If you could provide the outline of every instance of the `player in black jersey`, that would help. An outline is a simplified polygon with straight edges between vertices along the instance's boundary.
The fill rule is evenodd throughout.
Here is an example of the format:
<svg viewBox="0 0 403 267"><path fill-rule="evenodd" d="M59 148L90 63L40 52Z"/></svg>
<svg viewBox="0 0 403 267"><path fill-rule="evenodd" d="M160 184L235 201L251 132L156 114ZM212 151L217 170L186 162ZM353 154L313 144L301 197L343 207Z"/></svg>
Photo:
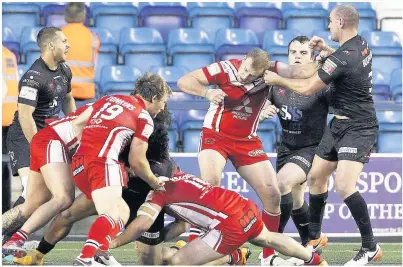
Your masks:
<svg viewBox="0 0 403 267"><path fill-rule="evenodd" d="M41 55L21 78L19 84L18 109L15 114L13 122L9 128L6 141L7 150L10 157L13 175L19 175L21 179L23 187L23 193L17 201L15 205L21 204L25 199L27 192L26 192L30 159L29 144L35 133L45 127L45 119L58 117L62 107L65 114L68 114L76 109L75 102L71 93L71 85L72 73L69 67L64 63L67 59L66 55L70 46L66 38L61 29L54 27L45 27L38 32L37 39L37 43L41 51ZM29 182L35 182L34 179Z"/></svg>
<svg viewBox="0 0 403 267"><path fill-rule="evenodd" d="M93 202L87 199L84 194L80 194L76 199L72 206L57 216L52 222L38 246L37 250L31 251L24 257L20 258L14 258L14 262L24 265L39 265L43 263L43 257L52 250L57 243L68 235L74 223L95 214L97 214ZM187 230L187 226L184 222L170 224L164 228L164 214L160 214L157 218L152 227L136 242L137 250L139 257L139 264L144 265L161 265L164 255L173 253L165 249L163 254L162 242L169 240L179 235ZM150 163L152 171L160 175L169 177L175 167L173 162L170 158L168 148L168 143L169 139L167 130L170 123L170 114L166 108L154 119L154 130L149 139L149 144L146 156ZM122 195L130 209L130 217L127 225L136 217L138 208L143 204L148 193L152 188L128 169L128 177L129 175L128 187L123 190ZM103 252L99 250L97 253L97 260L107 265L117 265L118 263L114 257L107 251ZM129 149L125 149L120 156L120 161L129 167L128 160Z"/></svg>
<svg viewBox="0 0 403 267"><path fill-rule="evenodd" d="M280 218L279 233L283 233L286 225L291 216L298 230L303 245L307 245L309 232L308 233L309 214L308 205L304 200L304 193L306 186L306 181L316 150L325 130L331 91L327 87L310 96L305 96L284 87L280 87L271 90L269 97L270 102L278 112L279 119L282 127L282 131L280 143L277 149L277 157L276 168L278 181L281 194L281 202L280 206L281 212ZM288 50L288 63L291 65L312 63L314 59L314 52L309 46L310 39L305 36L298 36L289 43ZM267 106L261 115L262 120L267 115L274 115L264 112L268 109L273 111ZM299 260L295 258L291 260Z"/></svg>
<svg viewBox="0 0 403 267"><path fill-rule="evenodd" d="M310 44L315 50L327 52L328 56L319 70L312 73L312 76L304 79L291 79L280 76L287 76L292 78L296 76L282 74L290 74L290 68L284 65L277 66L279 75L268 70L265 75L265 83L285 86L304 95L313 94L328 84L332 83L333 89L331 105L334 111L335 117L326 129L314 159L313 165L308 176L308 181L310 188L310 245L317 246L320 242L321 224L328 194L327 189L328 178L333 171L337 169L335 182L336 190L349 209L359 229L362 240L362 246L356 255L346 265L364 265L370 262L379 260L382 256L382 251L374 238L366 203L356 188L356 183L363 168L363 164L368 162L372 148L375 143L378 132L378 123L371 94L372 84L372 52L366 40L357 34L359 15L356 9L350 5L338 5L330 12L329 24L332 40L339 42L340 47L336 50L327 46L322 38L316 37L312 38Z"/></svg>

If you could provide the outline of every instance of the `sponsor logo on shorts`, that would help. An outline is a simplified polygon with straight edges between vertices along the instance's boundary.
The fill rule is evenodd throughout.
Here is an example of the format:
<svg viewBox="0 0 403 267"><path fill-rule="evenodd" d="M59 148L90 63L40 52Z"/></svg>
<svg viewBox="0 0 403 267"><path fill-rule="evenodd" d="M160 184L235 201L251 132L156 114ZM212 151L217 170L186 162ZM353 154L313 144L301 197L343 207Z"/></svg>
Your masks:
<svg viewBox="0 0 403 267"><path fill-rule="evenodd" d="M150 239L156 239L160 237L160 232L152 233L146 232L142 234L142 238L143 237Z"/></svg>
<svg viewBox="0 0 403 267"><path fill-rule="evenodd" d="M311 166L311 163L307 160L304 158L300 156L296 156L298 155L291 157L291 159L295 159L300 161L304 164L309 167Z"/></svg>
<svg viewBox="0 0 403 267"><path fill-rule="evenodd" d="M216 139L212 138L205 138L204 143L207 144L212 144L216 143Z"/></svg>
<svg viewBox="0 0 403 267"><path fill-rule="evenodd" d="M357 154L357 148L345 147L340 147L339 152L338 150L339 155L341 153L346 153Z"/></svg>
<svg viewBox="0 0 403 267"><path fill-rule="evenodd" d="M82 172L84 170L84 166L82 165L81 165L73 171L73 175L75 176Z"/></svg>
<svg viewBox="0 0 403 267"><path fill-rule="evenodd" d="M331 59L327 59L322 67L322 70L326 72L329 76L330 75L334 72L337 67L336 63L334 63Z"/></svg>
<svg viewBox="0 0 403 267"><path fill-rule="evenodd" d="M258 150L249 151L248 154L250 157L256 157L262 155L266 154L265 153L262 149L258 149Z"/></svg>
<svg viewBox="0 0 403 267"><path fill-rule="evenodd" d="M17 159L16 161L14 157L14 152L13 151L9 151L8 153L10 157L12 164L12 165L14 168L17 163Z"/></svg>

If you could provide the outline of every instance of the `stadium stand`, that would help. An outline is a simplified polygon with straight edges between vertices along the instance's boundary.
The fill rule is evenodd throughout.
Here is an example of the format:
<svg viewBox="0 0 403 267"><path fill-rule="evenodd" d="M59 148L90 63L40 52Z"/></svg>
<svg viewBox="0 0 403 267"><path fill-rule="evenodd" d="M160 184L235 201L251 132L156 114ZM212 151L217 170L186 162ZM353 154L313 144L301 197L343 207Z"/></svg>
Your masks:
<svg viewBox="0 0 403 267"><path fill-rule="evenodd" d="M37 38L36 38L38 33L42 27L35 27L33 28L25 27L21 35L21 40L20 45L21 53L24 59L25 64L31 66L35 60L39 58L40 54L40 50L36 42Z"/></svg>
<svg viewBox="0 0 403 267"><path fill-rule="evenodd" d="M2 44L15 54L16 58L17 56L17 61L19 61L20 53L20 47L19 42L16 37L15 35L10 28L6 27L3 27L3 31Z"/></svg>
<svg viewBox="0 0 403 267"><path fill-rule="evenodd" d="M134 67L117 65L118 66L107 66L103 67L102 72L101 83L102 93L103 95L110 94L122 94L129 95L133 90L136 79L140 77L142 73L139 69Z"/></svg>
<svg viewBox="0 0 403 267"><path fill-rule="evenodd" d="M256 35L252 30L246 29L219 29L217 32L217 36L215 42L216 56L217 60L241 59L254 47L259 47L258 39Z"/></svg>
<svg viewBox="0 0 403 267"><path fill-rule="evenodd" d="M25 27L32 27L40 25L40 8L38 5L30 3L2 3L2 25L11 29L17 39L20 39L23 31Z"/></svg>
<svg viewBox="0 0 403 267"><path fill-rule="evenodd" d="M267 31L264 36L262 49L269 52L272 56L272 60L277 60L283 62L288 62L288 46L289 42L297 36L302 34L295 30L275 30L273 31Z"/></svg>

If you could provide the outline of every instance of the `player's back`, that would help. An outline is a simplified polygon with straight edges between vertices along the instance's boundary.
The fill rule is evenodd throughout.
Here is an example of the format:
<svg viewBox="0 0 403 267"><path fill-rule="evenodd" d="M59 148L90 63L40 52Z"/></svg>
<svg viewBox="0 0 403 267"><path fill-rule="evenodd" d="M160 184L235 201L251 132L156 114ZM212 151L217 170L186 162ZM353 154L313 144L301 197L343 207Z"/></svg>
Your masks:
<svg viewBox="0 0 403 267"><path fill-rule="evenodd" d="M246 199L242 197L236 192L214 186L208 182L201 179L190 174L182 173L178 173L165 184L165 192L156 191L152 194L162 194L160 197L164 199L164 204L168 213L175 214L189 222L194 223L206 229L213 228L219 223L224 221L230 216L237 213L248 203ZM156 203L161 205L163 203Z"/></svg>
<svg viewBox="0 0 403 267"><path fill-rule="evenodd" d="M136 131L142 131L145 142L153 130L153 120L145 108L144 102L141 98L134 96L112 95L110 96L105 96L97 101L92 105L93 111L83 131L80 146L76 154L111 158L117 160L120 153L129 142ZM139 121L143 121L141 129L138 129Z"/></svg>

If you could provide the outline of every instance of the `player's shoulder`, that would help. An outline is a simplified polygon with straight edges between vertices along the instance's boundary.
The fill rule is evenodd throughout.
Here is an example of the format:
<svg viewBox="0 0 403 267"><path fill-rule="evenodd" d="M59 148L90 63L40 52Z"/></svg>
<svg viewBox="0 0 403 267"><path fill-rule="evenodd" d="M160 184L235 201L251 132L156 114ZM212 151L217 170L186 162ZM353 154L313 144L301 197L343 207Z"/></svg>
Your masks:
<svg viewBox="0 0 403 267"><path fill-rule="evenodd" d="M20 85L23 86L27 86L35 88L39 88L45 84L47 83L46 80L46 74L38 65L34 63L28 70L28 71L23 74L20 80Z"/></svg>

